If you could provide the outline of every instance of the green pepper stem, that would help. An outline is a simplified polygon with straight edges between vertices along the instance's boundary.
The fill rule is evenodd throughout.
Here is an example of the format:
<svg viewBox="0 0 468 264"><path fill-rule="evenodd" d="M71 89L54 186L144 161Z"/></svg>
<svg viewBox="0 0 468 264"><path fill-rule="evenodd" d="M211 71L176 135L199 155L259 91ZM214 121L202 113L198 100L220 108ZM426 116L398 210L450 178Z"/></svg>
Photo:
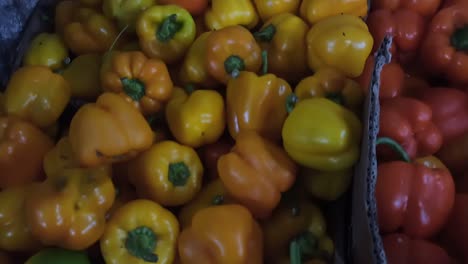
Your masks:
<svg viewBox="0 0 468 264"><path fill-rule="evenodd" d="M169 168L168 177L169 181L176 187L185 186L190 176L190 171L187 165L183 162L176 162L178 163L173 163L169 164Z"/></svg>
<svg viewBox="0 0 468 264"><path fill-rule="evenodd" d="M269 25L260 30L261 31L256 32L253 34L255 38L261 41L266 42L271 42L274 37L276 33L276 29L275 25L271 24L269 24Z"/></svg>
<svg viewBox="0 0 468 264"><path fill-rule="evenodd" d="M129 253L134 256L145 261L146 262L157 263L159 258L154 252L156 248L157 242L157 237L153 230L149 228L144 226L140 226L128 232L127 237L125 242L125 246Z"/></svg>
<svg viewBox="0 0 468 264"><path fill-rule="evenodd" d="M325 96L325 97L330 100L336 103L336 104L343 105L344 105L344 100L343 96L339 93L330 93Z"/></svg>
<svg viewBox="0 0 468 264"><path fill-rule="evenodd" d="M465 25L465 26L458 29L452 34L451 39L451 45L458 51L468 51L468 25Z"/></svg>
<svg viewBox="0 0 468 264"><path fill-rule="evenodd" d="M217 195L213 197L212 201L212 205L220 205L224 203L224 196L222 195Z"/></svg>
<svg viewBox="0 0 468 264"><path fill-rule="evenodd" d="M293 264L302 264L300 247L297 240L293 240L290 244L290 248L289 252L290 256L290 263Z"/></svg>
<svg viewBox="0 0 468 264"><path fill-rule="evenodd" d="M225 60L224 65L225 70L227 74L231 75L233 78L237 78L239 75L241 70L242 72L245 68L245 65L244 60L240 57L236 55L231 55Z"/></svg>
<svg viewBox="0 0 468 264"><path fill-rule="evenodd" d="M390 138L386 137L381 137L376 140L376 145L386 145L388 146L398 153L401 159L406 162L411 162L411 160L408 154L400 144L394 140Z"/></svg>
<svg viewBox="0 0 468 264"><path fill-rule="evenodd" d="M177 21L177 14L171 14L163 20L159 27L158 27L156 32L156 36L159 41L164 43L169 41L174 38L175 34L182 29L183 25L183 23Z"/></svg>
<svg viewBox="0 0 468 264"><path fill-rule="evenodd" d="M144 97L145 93L145 87L144 83L137 79L134 79L122 78L121 81L123 87L123 91L131 98L135 101L139 101Z"/></svg>
<svg viewBox="0 0 468 264"><path fill-rule="evenodd" d="M265 50L263 50L261 56L262 54L262 75L264 75L268 73L268 52Z"/></svg>
<svg viewBox="0 0 468 264"><path fill-rule="evenodd" d="M286 102L286 107L287 113L291 113L295 107L298 101L298 97L293 93L292 93L287 97Z"/></svg>
<svg viewBox="0 0 468 264"><path fill-rule="evenodd" d="M184 90L185 90L187 94L190 94L194 92L195 90L195 86L193 84L189 84L185 86Z"/></svg>

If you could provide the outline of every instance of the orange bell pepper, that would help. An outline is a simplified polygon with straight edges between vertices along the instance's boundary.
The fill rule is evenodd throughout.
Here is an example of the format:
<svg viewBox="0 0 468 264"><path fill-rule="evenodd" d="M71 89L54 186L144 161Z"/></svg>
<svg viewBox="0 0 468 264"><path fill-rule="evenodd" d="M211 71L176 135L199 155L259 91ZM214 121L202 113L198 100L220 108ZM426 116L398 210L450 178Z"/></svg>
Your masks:
<svg viewBox="0 0 468 264"><path fill-rule="evenodd" d="M80 165L90 167L114 162L127 160L135 156L140 152L148 148L153 144L154 134L147 120L130 104L122 97L113 93L104 93L97 99L96 103L86 104L79 109L73 118L70 125L69 135L73 152Z"/></svg>
<svg viewBox="0 0 468 264"><path fill-rule="evenodd" d="M117 93L121 95L129 102L135 105L145 115L153 114L161 110L164 103L170 99L172 92L173 84L166 66L164 62L158 59L148 59L141 51L131 51L127 52L116 53L111 57L111 62L103 67L101 75L102 88L106 91Z"/></svg>
<svg viewBox="0 0 468 264"><path fill-rule="evenodd" d="M248 130L240 133L236 139L236 144L231 152L220 157L218 161L218 169L219 175L229 193L238 201L249 209L256 218L267 218L280 201L281 197L281 193L287 191L293 184L296 178L297 166L282 149L254 132Z"/></svg>
<svg viewBox="0 0 468 264"><path fill-rule="evenodd" d="M44 175L43 170L43 159L47 152L54 147L51 139L40 130L29 123L21 120L12 116L0 117L0 169L1 173L0 182L0 189L27 184L35 180L41 179Z"/></svg>
<svg viewBox="0 0 468 264"><path fill-rule="evenodd" d="M254 73L245 71L240 73L237 78L229 80L226 92L227 120L229 132L232 137L236 138L241 131L248 130L252 130L271 140L276 141L281 138L281 131L287 116L286 104L288 97L292 94L292 90L288 83L272 74L258 76ZM274 119L268 118L274 115Z"/></svg>
<svg viewBox="0 0 468 264"><path fill-rule="evenodd" d="M239 205L222 205L203 209L194 215L190 227L181 232L179 237L178 246L181 264L197 263L212 264L259 264L263 263L263 251L262 232L259 225L254 219L247 209Z"/></svg>
<svg viewBox="0 0 468 264"><path fill-rule="evenodd" d="M251 71L255 72L259 70L262 64L261 54L261 50L255 39L250 31L242 26L237 25L235 26L229 26L213 32L208 36L207 45L206 63L209 74L222 83L226 84L230 78L234 78L238 76L241 71Z"/></svg>
<svg viewBox="0 0 468 264"><path fill-rule="evenodd" d="M25 207L28 225L34 237L45 245L52 246L59 246L66 249L75 250L84 250L97 242L104 232L106 212L111 208L115 198L115 190L111 178L111 170L109 166L105 166L88 169L78 168L64 169L45 181L34 185L26 198Z"/></svg>

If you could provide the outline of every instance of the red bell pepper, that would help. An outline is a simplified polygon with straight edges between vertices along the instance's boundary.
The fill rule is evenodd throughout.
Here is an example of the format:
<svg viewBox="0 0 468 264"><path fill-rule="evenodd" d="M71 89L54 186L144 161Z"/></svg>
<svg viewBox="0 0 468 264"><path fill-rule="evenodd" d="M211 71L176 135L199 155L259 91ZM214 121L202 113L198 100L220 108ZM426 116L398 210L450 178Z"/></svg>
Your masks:
<svg viewBox="0 0 468 264"><path fill-rule="evenodd" d="M374 10L381 9L397 10L401 8L407 8L412 10L426 17L432 16L438 9L442 0L375 0L371 3Z"/></svg>
<svg viewBox="0 0 468 264"><path fill-rule="evenodd" d="M371 12L367 18L366 22L374 39L374 51L377 50L385 36L386 35L393 35L392 49L391 47L392 58L398 58L399 61L403 63L409 62L408 60L414 59L421 42L425 28L425 22L424 17L412 10L407 8L403 8L394 11L387 9L378 10Z"/></svg>
<svg viewBox="0 0 468 264"><path fill-rule="evenodd" d="M395 232L400 229L406 234L413 238L428 238L439 232L446 222L453 206L455 194L455 186L451 175L448 170L441 168L432 168L416 162L410 163L408 156L400 145L391 139L385 138L385 140L379 139L377 144L384 143L390 146L400 154L404 161L394 161L380 164L378 167L378 175L375 195L377 204L380 232L387 233Z"/></svg>
<svg viewBox="0 0 468 264"><path fill-rule="evenodd" d="M439 130L434 124L432 120L432 112L430 107L424 103L416 99L404 97L398 97L385 100L381 103L380 118L380 128L379 137L388 137L393 139L403 146L408 155L412 158L432 155L438 151L442 144L442 136ZM388 146L379 146L377 149L379 156L385 159L394 158L393 152L389 151Z"/></svg>
<svg viewBox="0 0 468 264"><path fill-rule="evenodd" d="M398 62L392 62L383 66L380 77L380 89L379 98L382 99L391 98L395 97L400 96L403 91L403 87L405 74L402 68ZM366 94L368 93L370 82L375 61L374 56L369 56L367 60L362 74L356 80L364 90Z"/></svg>
<svg viewBox="0 0 468 264"><path fill-rule="evenodd" d="M442 134L444 143L445 144L457 137L458 137L468 132L468 93L452 88L433 88L425 91L421 99L425 103L432 109L432 120L439 129Z"/></svg>
<svg viewBox="0 0 468 264"><path fill-rule="evenodd" d="M468 132L463 135L459 137L454 139L443 146L437 154L437 155L452 172L457 175L461 174L468 169Z"/></svg>
<svg viewBox="0 0 468 264"><path fill-rule="evenodd" d="M446 245L447 249L453 251L454 255L464 263L468 263L468 224L468 194L457 194L455 198L455 203L451 214L449 220L446 225L442 232L441 239L444 245Z"/></svg>
<svg viewBox="0 0 468 264"><path fill-rule="evenodd" d="M449 256L445 250L437 245L425 240L413 239L403 234L394 233L383 237L383 243L388 264L449 264L454 262Z"/></svg>

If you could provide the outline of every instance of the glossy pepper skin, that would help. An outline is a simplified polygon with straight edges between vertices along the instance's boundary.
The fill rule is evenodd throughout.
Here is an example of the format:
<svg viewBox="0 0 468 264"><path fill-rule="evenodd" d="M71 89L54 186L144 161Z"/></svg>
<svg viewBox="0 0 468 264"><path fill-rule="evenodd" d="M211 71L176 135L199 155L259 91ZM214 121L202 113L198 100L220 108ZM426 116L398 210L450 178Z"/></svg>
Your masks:
<svg viewBox="0 0 468 264"><path fill-rule="evenodd" d="M59 3L56 8L56 16L60 16L60 12L68 13L69 16L66 21L61 21L63 29L63 35L64 41L72 52L79 55L98 52L103 52L109 49L117 36L117 31L112 21L92 8L82 7L77 6L68 0L66 0ZM60 10L62 9L68 9L67 12Z"/></svg>
<svg viewBox="0 0 468 264"><path fill-rule="evenodd" d="M412 239L407 235L399 233L395 233L383 237L383 242L388 264L447 264L454 263L445 250L433 243L426 240L416 239Z"/></svg>
<svg viewBox="0 0 468 264"><path fill-rule="evenodd" d="M264 236L264 254L270 263L278 263L279 257L289 255L290 242L299 237L310 239L305 241L314 241L311 243L305 243L307 246L301 249L306 258L318 258L322 256L330 257L333 253L333 247L330 252L326 247L330 239L326 233L326 220L319 207L306 198L300 198L296 197L289 200L285 198L282 202L275 210L270 218L262 224L262 228Z"/></svg>
<svg viewBox="0 0 468 264"><path fill-rule="evenodd" d="M399 63L395 61L391 61L390 63L384 65L381 72L380 77L380 84L379 99L384 99L393 98L405 94L405 73L402 67ZM369 93L370 83L374 67L375 67L375 59L373 55L370 55L366 61L364 69L362 73L356 80L361 86L363 90L366 95Z"/></svg>
<svg viewBox="0 0 468 264"><path fill-rule="evenodd" d="M295 95L297 96L299 101L307 98L320 97L324 97L346 107L356 113L360 112L362 102L364 97L363 90L357 82L345 76L334 68L325 67L320 69L312 75L301 80L296 87L294 91Z"/></svg>
<svg viewBox="0 0 468 264"><path fill-rule="evenodd" d="M127 32L135 32L136 22L139 16L143 11L152 6L156 4L157 0L103 0L102 8L104 15L110 19L116 20L119 28L124 29L127 25Z"/></svg>
<svg viewBox="0 0 468 264"><path fill-rule="evenodd" d="M27 217L25 211L25 201L28 194L32 189L32 184L27 184L17 187L13 187L5 189L0 192L0 249L12 252L20 252L33 251L39 249L41 245L32 235L30 228L27 223Z"/></svg>
<svg viewBox="0 0 468 264"><path fill-rule="evenodd" d="M420 46L425 33L426 23L425 18L416 12L408 8L402 8L393 11L388 9L384 9L376 10L370 13L366 21L370 32L374 39L374 51L378 49L380 44L386 35L391 35L393 38L391 50L393 56L404 62L410 62L407 60L414 60L417 52ZM406 61L404 61L406 56Z"/></svg>
<svg viewBox="0 0 468 264"><path fill-rule="evenodd" d="M70 141L68 136L65 136L60 139L50 151L44 156L43 163L44 172L48 178L54 177L58 175L65 169L77 168L79 165L73 153Z"/></svg>
<svg viewBox="0 0 468 264"><path fill-rule="evenodd" d="M467 93L454 88L442 87L425 90L420 99L429 106L432 111L433 121L440 131L443 137L444 144L446 144L458 137L468 132L468 97Z"/></svg>
<svg viewBox="0 0 468 264"><path fill-rule="evenodd" d="M441 10L434 16L428 26L426 34L421 47L421 62L430 74L443 76L452 83L463 84L468 84L468 56L466 52L468 48L466 44L466 33L468 29L465 25L468 23L468 10L465 3L448 7Z"/></svg>
<svg viewBox="0 0 468 264"><path fill-rule="evenodd" d="M351 15L336 15L327 18L320 21L311 28L306 36L308 65L312 70L316 71L323 67L328 66L334 67L342 72L348 77L358 77L362 72L367 58L371 52L373 44L373 40L372 36L369 32L366 24L361 18Z"/></svg>
<svg viewBox="0 0 468 264"><path fill-rule="evenodd" d="M429 168L421 164L411 163L400 161L394 161L392 162L383 163L378 166L378 178L376 188L376 197L379 220L379 225L381 232L385 233L394 232L401 228L404 233L414 238L428 238L438 233L448 219L450 213L454 203L455 193L455 186L451 175L448 170L438 168L434 169Z"/></svg>
<svg viewBox="0 0 468 264"><path fill-rule="evenodd" d="M341 15L353 15L359 17L366 17L368 10L368 1L364 0L303 0L300 7L300 13L301 17L305 19L309 24L315 24L322 20L332 16Z"/></svg>
<svg viewBox="0 0 468 264"><path fill-rule="evenodd" d="M173 84L167 68L164 62L158 59L149 59L141 51L131 51L125 52L117 53L112 56L110 64L104 64L101 74L101 83L104 91L113 92L123 96L127 101L131 103L145 115L150 115L160 111L165 103L170 99L173 88Z"/></svg>
<svg viewBox="0 0 468 264"><path fill-rule="evenodd" d="M229 79L237 77L241 71L246 71L257 72L260 68L262 64L261 49L250 31L243 27L238 25L223 28L212 32L208 37L207 41L206 66L209 74L218 81L226 85Z"/></svg>
<svg viewBox="0 0 468 264"><path fill-rule="evenodd" d="M235 203L235 201L228 193L221 180L218 178L209 183L205 186L203 188L199 194L187 204L183 206L179 213L179 217L178 218L181 228L186 229L184 228L190 227L193 217L196 213L205 208L222 205L231 204Z"/></svg>
<svg viewBox="0 0 468 264"><path fill-rule="evenodd" d="M121 264L133 263L138 264L155 263L168 264L173 263L176 254L177 240L179 233L179 228L176 217L169 211L158 204L148 200L139 199L128 203L117 210L107 224L105 232L100 241L100 248L106 263Z"/></svg>
<svg viewBox="0 0 468 264"><path fill-rule="evenodd" d="M285 107L288 97L292 94L292 90L288 83L272 74L268 74L259 76L254 73L245 71L240 73L237 78L229 80L226 92L227 122L230 135L235 139L242 131L251 130L273 141L278 141L281 137L281 130L284 122L287 116L287 112Z"/></svg>
<svg viewBox="0 0 468 264"><path fill-rule="evenodd" d="M251 29L255 27L259 21L259 18L255 9L255 7L251 0L211 0L211 7L206 10L205 15L205 24L209 30L218 30L222 29L226 27L238 25L248 27L246 28Z"/></svg>
<svg viewBox="0 0 468 264"><path fill-rule="evenodd" d="M53 245L72 250L84 250L99 240L104 231L106 211L110 209L114 201L115 195L115 189L111 180L111 171L110 167L105 166L88 169L79 168L65 169L59 172L59 174L49 178L45 182L36 184L32 189L27 198L26 203L26 212L28 224L33 235L44 244L49 246Z"/></svg>
<svg viewBox="0 0 468 264"><path fill-rule="evenodd" d="M71 93L69 84L61 75L53 73L50 68L43 66L24 66L16 71L12 76L6 88L4 95L4 106L6 113L17 116L21 118L29 121L41 128L49 127L55 123L64 110L70 99Z"/></svg>
<svg viewBox="0 0 468 264"><path fill-rule="evenodd" d="M302 1L298 0L254 0L255 5L258 13L262 21L266 21L275 16L286 13L296 14Z"/></svg>
<svg viewBox="0 0 468 264"><path fill-rule="evenodd" d="M40 251L34 255L29 258L24 264L60 264L64 263L71 264L91 264L90 260L86 253L82 251L75 251L58 248L48 248Z"/></svg>
<svg viewBox="0 0 468 264"><path fill-rule="evenodd" d="M0 181L0 189L24 185L40 179L44 177L42 160L48 151L53 148L54 143L46 134L28 122L24 121L12 116L2 116L0 119L0 167L1 174Z"/></svg>
<svg viewBox="0 0 468 264"><path fill-rule="evenodd" d="M437 155L443 162L452 172L456 174L460 174L464 172L468 169L468 165L466 163L468 156L468 133L465 134L458 137L447 143L445 143L437 154Z"/></svg>
<svg viewBox="0 0 468 264"><path fill-rule="evenodd" d="M206 208L201 210L195 214L190 227L181 232L178 241L178 245L180 260L181 264L201 263L212 264L258 264L263 263L263 251L262 232L259 225L247 209L239 205L223 205Z"/></svg>
<svg viewBox="0 0 468 264"><path fill-rule="evenodd" d="M100 83L100 76L99 74L101 66L102 60L102 56L99 54L87 54L76 57L71 62L64 71L62 75L69 84L71 89L71 93L72 97L86 99L95 99L102 93L102 89Z"/></svg>
<svg viewBox="0 0 468 264"><path fill-rule="evenodd" d="M196 35L196 30L195 23L189 12L181 7L174 5L154 5L143 12L139 17L136 28L141 48L145 54L151 58L158 58L169 64L173 64L179 61L183 56L194 40Z"/></svg>
<svg viewBox="0 0 468 264"><path fill-rule="evenodd" d="M220 157L218 161L218 171L220 178L228 191L234 198L249 209L255 217L263 219L268 217L279 202L281 198L281 193L287 191L293 184L296 178L297 168L295 164L281 148L252 131L248 130L240 132L236 139L236 143L231 152Z"/></svg>
<svg viewBox="0 0 468 264"><path fill-rule="evenodd" d="M191 46L188 50L181 67L179 75L180 79L184 85L199 85L205 88L212 88L216 86L218 82L213 79L208 72L206 60L207 48L207 43L208 37L211 33L210 31L208 32L204 32L199 36L195 40Z"/></svg>
<svg viewBox="0 0 468 264"><path fill-rule="evenodd" d="M80 108L72 119L69 130L69 136L73 152L80 165L89 167L112 163L118 161L125 161L135 156L140 152L147 149L152 145L154 138L154 134L147 120L130 104L122 97L113 93L103 93L95 103L86 104Z"/></svg>
<svg viewBox="0 0 468 264"><path fill-rule="evenodd" d="M52 33L40 33L32 40L29 47L24 56L23 61L23 65L39 65L46 66L54 70L62 68L64 65L65 60L68 56L68 52L67 48L62 40L59 35Z"/></svg>
<svg viewBox="0 0 468 264"><path fill-rule="evenodd" d="M268 59L268 72L276 75L290 82L295 83L307 75L308 69L307 62L305 37L309 29L308 25L299 17L290 13L281 13L272 17L266 21L260 30L253 35L260 44L262 49L267 51Z"/></svg>
<svg viewBox="0 0 468 264"><path fill-rule="evenodd" d="M180 88L175 88L171 99L168 103L165 110L167 122L172 134L178 142L188 146L196 148L208 144L216 142L222 135L225 129L226 121L224 99L220 93L214 90L197 90L191 91L191 87L185 90Z"/></svg>
<svg viewBox="0 0 468 264"><path fill-rule="evenodd" d="M383 9L393 10L392 11L402 8L406 8L414 11L418 13L423 16L428 17L432 16L438 10L439 6L442 1L440 0L378 0L372 3L372 7L374 10Z"/></svg>
<svg viewBox="0 0 468 264"><path fill-rule="evenodd" d="M304 187L308 193L317 198L326 201L334 201L338 199L349 189L352 179L353 172L352 169L348 169L337 171L326 172L303 168L300 174L302 177L304 183Z"/></svg>
<svg viewBox="0 0 468 264"><path fill-rule="evenodd" d="M441 237L443 244L447 246L449 250L452 250L455 256L457 256L461 263L466 263L468 260L468 246L466 242L466 238L468 237L468 229L465 224L468 219L468 194L457 193L455 197L455 201L454 206L446 224L442 232Z"/></svg>
<svg viewBox="0 0 468 264"><path fill-rule="evenodd" d="M327 99L318 97L301 100L295 107L286 119L282 131L283 146L285 150L293 160L303 166L322 171L338 171L351 168L359 158L360 143L362 126L360 121L357 116L353 112Z"/></svg>
<svg viewBox="0 0 468 264"><path fill-rule="evenodd" d="M145 197L165 206L176 206L184 204L191 200L200 190L202 181L203 169L202 163L194 149L180 144L173 141L164 141L154 145L129 163L128 171L130 176L129 180L133 183L140 197Z"/></svg>
<svg viewBox="0 0 468 264"><path fill-rule="evenodd" d="M380 127L379 136L392 138L402 145L405 150L411 158L425 156L434 154L439 150L442 145L443 140L441 132L433 122L432 112L430 107L421 101L416 99L404 97L395 97L397 98L387 99L381 103L380 120ZM393 156L386 147L378 149L378 154L382 157L387 159Z"/></svg>
<svg viewBox="0 0 468 264"><path fill-rule="evenodd" d="M191 15L195 16L199 16L203 14L206 10L208 7L209 1L207 0L159 0L158 3L163 4L167 4L178 5L189 11Z"/></svg>

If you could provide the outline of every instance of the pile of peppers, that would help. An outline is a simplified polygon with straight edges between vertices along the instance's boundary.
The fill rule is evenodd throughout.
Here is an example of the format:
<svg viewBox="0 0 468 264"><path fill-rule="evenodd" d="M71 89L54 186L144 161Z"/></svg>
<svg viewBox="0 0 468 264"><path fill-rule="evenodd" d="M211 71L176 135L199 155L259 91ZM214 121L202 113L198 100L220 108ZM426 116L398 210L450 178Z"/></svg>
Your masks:
<svg viewBox="0 0 468 264"><path fill-rule="evenodd" d="M23 64L12 75L0 98L0 263L54 264L59 263L84 264L94 263L119 264L169 263L193 264L332 263L336 252L323 208L345 195L352 181L353 169L360 156L362 125L360 120L367 84L361 85L375 41L364 19L369 11L367 0L62 0L55 7L53 31L41 33L34 37L22 59ZM410 155L433 154L435 140L423 140L429 134L415 126L419 134L413 142L422 146L411 150ZM440 113L431 120L420 120L421 125L434 130L453 115L433 101ZM420 175L451 177L446 170L421 169ZM436 72L451 73L455 65L440 62ZM419 230L409 223L411 234L433 234L433 229ZM409 125L426 113L415 112L413 117L401 121ZM403 171L410 173L416 170L415 165L403 163ZM444 145L447 158L454 155L448 145ZM447 134L455 138L455 131L446 126ZM397 101L388 106L393 109L402 104ZM421 102L423 111L432 111ZM434 25L434 37L440 34ZM407 107L414 108L411 100Z"/></svg>
<svg viewBox="0 0 468 264"><path fill-rule="evenodd" d="M410 263L414 264L431 263L468 263L468 229L466 224L468 216L468 109L468 0L447 0L395 1L375 0L366 21L374 40L374 51L385 35L392 35L392 61L384 66L380 78L380 129L377 143L378 165L378 175L375 194L379 226L388 263ZM368 84L375 59L371 55L367 60L364 72L358 80L361 85Z"/></svg>

